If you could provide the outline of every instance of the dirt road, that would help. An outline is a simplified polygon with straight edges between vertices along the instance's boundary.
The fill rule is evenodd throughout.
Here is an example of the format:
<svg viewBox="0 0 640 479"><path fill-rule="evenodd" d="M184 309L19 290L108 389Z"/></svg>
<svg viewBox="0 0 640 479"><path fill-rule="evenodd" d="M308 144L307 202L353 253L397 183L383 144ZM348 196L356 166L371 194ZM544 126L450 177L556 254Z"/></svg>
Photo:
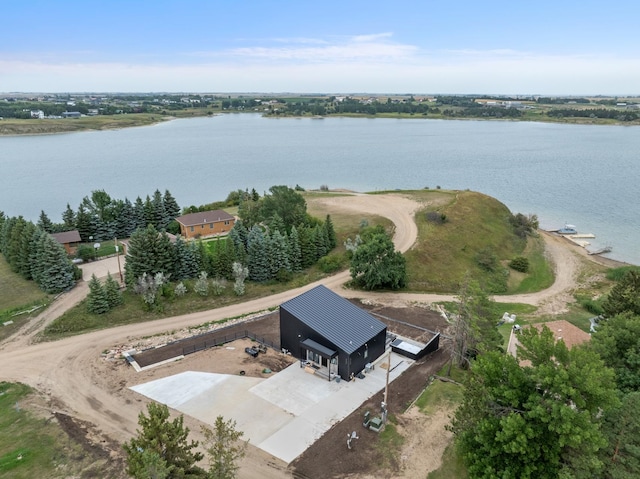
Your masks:
<svg viewBox="0 0 640 479"><path fill-rule="evenodd" d="M263 310L277 305L321 283L345 296L365 296L382 303L415 302L430 302L452 297L421 294L378 294L346 291L341 285L350 277L347 271L301 288L223 308L99 331L54 342L30 344L31 337L53 319L78 302L86 293L86 283L63 295L49 308L22 330L23 334L4 343L0 351L1 379L8 381L16 381L28 384L47 394L54 409L89 422L119 444L134 435L137 427L137 417L143 406L129 394L116 393L117 385L112 384L102 373L101 352L129 339ZM417 231L413 214L421 205L400 195L356 195L333 197L323 200L337 208L380 215L389 218L395 225L394 241L398 250L405 251L416 241ZM556 267L556 283L550 288L539 293L500 298L501 301L515 301L533 304L550 305L551 310L561 307L561 299L572 287L578 268L578 262L574 254L556 238L545 236L549 253ZM249 465L241 470L241 477L281 478L289 477L285 465L253 449L246 461ZM196 424L191 424L192 432L199 429Z"/></svg>

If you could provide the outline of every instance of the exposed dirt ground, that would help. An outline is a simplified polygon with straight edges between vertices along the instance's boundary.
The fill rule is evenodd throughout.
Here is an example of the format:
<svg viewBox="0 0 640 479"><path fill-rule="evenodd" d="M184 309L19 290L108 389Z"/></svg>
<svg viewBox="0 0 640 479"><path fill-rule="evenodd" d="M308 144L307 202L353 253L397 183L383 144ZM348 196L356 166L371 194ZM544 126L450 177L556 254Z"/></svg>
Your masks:
<svg viewBox="0 0 640 479"><path fill-rule="evenodd" d="M448 339L442 338L440 350L415 363L408 371L391 383L388 401L389 412L398 423L398 427L411 438L399 453L380 459L377 433L363 429L362 419L365 409L378 414L383 396L381 391L327 433L286 469L282 463L277 466L284 473L291 472L297 477L314 478L351 477L415 477L437 468L449 436L443 426L449 421L446 412L441 411L428 417L414 410L406 410L448 359ZM190 370L231 374L239 374L242 370L246 376L265 377L270 375L263 372L266 367L274 373L283 369L296 360L271 349L254 359L244 352L244 348L256 344L249 339L240 339L227 344L189 355L183 359L137 373L122 360L102 360L100 375L107 381L112 392L132 402L147 402L144 398L128 390L130 386ZM374 304L354 299L354 303L374 314L387 325L390 332L421 341L429 340L434 334L425 330L447 333L448 324L440 314L424 307L416 306L400 308ZM279 314L275 312L246 324L241 324L225 329L225 334L231 334L233 330L247 329L272 340L279 340ZM168 345L169 353L162 354L163 348L149 350L149 355L159 360L176 355ZM356 430L360 438L350 451L346 444L346 434ZM434 437L433 446L426 450L419 446L421 437Z"/></svg>
<svg viewBox="0 0 640 479"><path fill-rule="evenodd" d="M218 309L98 331L49 343L32 344L32 339L44 326L81 300L87 292L86 283L63 295L40 315L34 318L17 334L0 344L1 375L4 380L28 383L47 397L53 413L66 414L81 426L90 425L87 441L102 445L111 455L123 454L118 445L135 435L138 414L147 401L126 388L134 382L130 375L136 374L121 361L109 361L100 356L103 351L168 331L225 319L271 308L321 283L345 297L360 297L371 303L387 305L387 316L407 320L407 316L424 322L424 308L412 306L454 298L450 296L398 293L365 293L346 290L341 285L350 277L348 270L302 288ZM364 479L368 470L370 477L418 477L438 462L443 448L433 446L446 441L442 426L445 416L412 422L412 411L405 413L404 409L424 387L429 377L446 361L444 340L440 350L414 367L393 383L388 405L401 427L429 440L430 448L421 448L417 460L430 459L417 465L409 442L399 457L387 458L388 468L379 467L383 454L374 447L376 436L358 426L364 408L379 410L381 398L376 398L327 433L289 468L280 461L251 446L239 474L239 478L281 479L291 477L291 471L313 478L348 477ZM556 269L556 282L552 287L538 293L500 298L504 302L513 301L539 305L544 312L557 313L563 310L571 296L580 268L581 249L567 244L564 239L545 234L548 253ZM332 207L381 215L391 219L395 226L394 241L398 250L407 251L415 241L418 232L412 216L420 205L401 195L356 195L330 198ZM135 379L136 383L188 369L199 370L198 362L203 367L228 367L232 373L242 368L249 374L246 355L241 347L235 350L219 349L217 359L205 353L191 355L176 363L142 373ZM361 436L350 452L346 447L346 433L357 430ZM191 428L194 439L200 439L198 422L185 416L185 424Z"/></svg>

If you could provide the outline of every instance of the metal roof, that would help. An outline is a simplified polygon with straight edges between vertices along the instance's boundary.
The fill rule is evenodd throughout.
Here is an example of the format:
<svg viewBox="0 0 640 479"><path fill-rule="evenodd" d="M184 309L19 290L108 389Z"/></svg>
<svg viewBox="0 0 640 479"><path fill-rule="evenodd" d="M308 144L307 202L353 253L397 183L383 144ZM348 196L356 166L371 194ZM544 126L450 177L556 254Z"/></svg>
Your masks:
<svg viewBox="0 0 640 479"><path fill-rule="evenodd" d="M284 303L280 307L294 316L339 348L349 354L355 351L382 331L386 329L386 325L365 311L330 290L324 286L320 285Z"/></svg>

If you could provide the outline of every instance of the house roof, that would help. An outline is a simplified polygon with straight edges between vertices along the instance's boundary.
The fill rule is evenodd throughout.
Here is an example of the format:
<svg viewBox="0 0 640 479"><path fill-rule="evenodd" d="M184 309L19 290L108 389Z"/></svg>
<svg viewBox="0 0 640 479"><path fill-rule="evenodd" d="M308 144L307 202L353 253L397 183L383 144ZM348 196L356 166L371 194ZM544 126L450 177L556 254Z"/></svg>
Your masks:
<svg viewBox="0 0 640 479"><path fill-rule="evenodd" d="M232 215L222 210L211 210L213 211L198 212L185 215L176 218L176 221L185 226L192 226L236 219Z"/></svg>
<svg viewBox="0 0 640 479"><path fill-rule="evenodd" d="M291 314L340 349L351 354L382 331L386 329L386 325L362 309L322 285L320 285L284 303L280 307Z"/></svg>
<svg viewBox="0 0 640 479"><path fill-rule="evenodd" d="M550 329L553 334L556 341L562 339L569 350L574 346L589 341L592 336L565 320L559 320L557 321L534 324L533 326L540 330L545 326Z"/></svg>
<svg viewBox="0 0 640 479"><path fill-rule="evenodd" d="M81 242L81 238L79 234L78 230L74 230L65 232L58 233L54 233L50 235L61 244L66 244L78 242Z"/></svg>

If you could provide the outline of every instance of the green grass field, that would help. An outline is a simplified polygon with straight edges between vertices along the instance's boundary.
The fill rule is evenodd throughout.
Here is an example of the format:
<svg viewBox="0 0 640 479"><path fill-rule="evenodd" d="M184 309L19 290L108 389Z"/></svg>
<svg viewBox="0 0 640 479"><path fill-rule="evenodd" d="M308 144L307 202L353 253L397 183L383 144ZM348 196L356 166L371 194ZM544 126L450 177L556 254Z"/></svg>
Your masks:
<svg viewBox="0 0 640 479"><path fill-rule="evenodd" d="M483 194L469 191L448 192L437 190L437 194L450 196L447 204L440 202L433 206L428 206L416 213L416 220L419 230L419 239L416 245L406 253L409 291L455 293L466 274L470 274L492 292L506 293L535 291L550 285L554 279L542 253L542 243L528 247L526 241L516 236L509 221L511 214L507 207L498 201ZM503 271L511 275L506 263L518 254L528 256L532 266L530 273L514 280L504 279ZM477 258L485 253L494 255L499 262L493 271L482 268ZM427 220L428 211L446 215L446 220L441 224Z"/></svg>
<svg viewBox="0 0 640 479"><path fill-rule="evenodd" d="M21 276L11 271L10 267L1 254L0 257L0 341L14 333L19 327L31 317L27 311L35 308L39 308L32 314L36 314L51 301L51 297L40 290L34 282L24 280ZM4 323L14 322L5 326Z"/></svg>
<svg viewBox="0 0 640 479"><path fill-rule="evenodd" d="M107 472L105 458L98 458L64 432L57 422L49 417L39 417L34 411L39 409L37 398L28 386L21 384L0 382L0 479L66 478L73 477L113 477L113 471Z"/></svg>

